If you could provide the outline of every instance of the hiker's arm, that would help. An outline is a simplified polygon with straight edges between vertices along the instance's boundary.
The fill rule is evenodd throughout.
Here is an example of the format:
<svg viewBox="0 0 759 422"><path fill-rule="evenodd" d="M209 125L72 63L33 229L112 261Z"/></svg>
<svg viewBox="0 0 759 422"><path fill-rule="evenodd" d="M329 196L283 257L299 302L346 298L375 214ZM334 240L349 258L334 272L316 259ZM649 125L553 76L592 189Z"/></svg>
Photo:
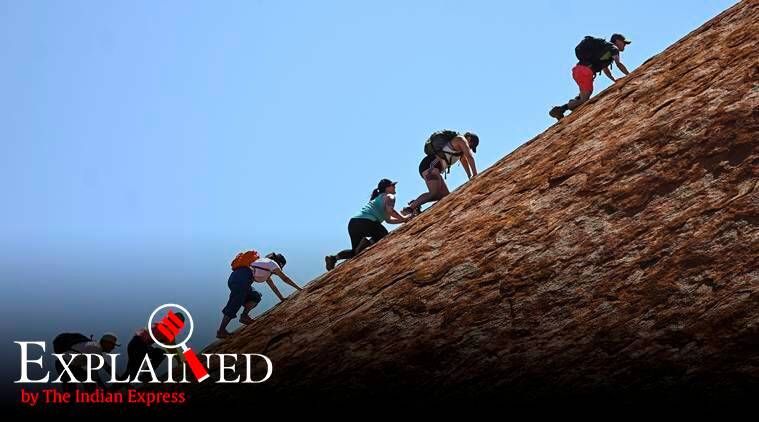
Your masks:
<svg viewBox="0 0 759 422"><path fill-rule="evenodd" d="M101 375L101 371L105 371L106 374L111 373L111 367L108 363L104 363L103 368L99 369L100 370L93 371L93 379L96 383L98 385L105 390L108 390L111 386L105 381ZM102 359L107 360L107 353L98 353L104 358Z"/></svg>
<svg viewBox="0 0 759 422"><path fill-rule="evenodd" d="M629 71L628 70L625 66L620 60L620 56L618 55L613 58L615 63L621 72L625 75L629 75Z"/></svg>
<svg viewBox="0 0 759 422"><path fill-rule="evenodd" d="M105 363L103 369L101 370L104 370L106 374L110 374L112 372L111 370L111 366L107 363Z"/></svg>
<svg viewBox="0 0 759 422"><path fill-rule="evenodd" d="M390 224L400 224L406 222L408 219L402 216L394 210L395 200L395 196L390 194L385 196L384 205L385 209L385 213L387 216L386 221Z"/></svg>
<svg viewBox="0 0 759 422"><path fill-rule="evenodd" d="M477 175L477 172L473 155L466 138L462 136L458 136L455 141L456 144L455 147L462 154L460 159L469 179Z"/></svg>
<svg viewBox="0 0 759 422"><path fill-rule="evenodd" d="M467 147L466 152L464 156L466 160L467 164L470 169L471 174L470 179L478 174L476 167L475 160L471 150L467 144Z"/></svg>
<svg viewBox="0 0 759 422"><path fill-rule="evenodd" d="M603 73L611 80L614 82L616 82L616 80L613 76L611 72L609 67L607 65L607 67L603 69Z"/></svg>
<svg viewBox="0 0 759 422"><path fill-rule="evenodd" d="M105 382L100 375L99 370L93 373L93 379L97 385L104 389L105 390L107 390L109 386Z"/></svg>
<svg viewBox="0 0 759 422"><path fill-rule="evenodd" d="M280 269L276 269L273 273L279 277L281 279L287 284L293 287L297 290L302 290L295 282Z"/></svg>
<svg viewBox="0 0 759 422"><path fill-rule="evenodd" d="M398 213L393 210L394 214L394 216L388 216L387 220L385 221L389 224L400 224L404 223L408 221L408 218L402 216Z"/></svg>
<svg viewBox="0 0 759 422"><path fill-rule="evenodd" d="M103 366L105 367L97 370L92 369L94 370L87 369L90 373L94 382L96 383L96 385L104 389L107 389L107 386L100 375L100 371L105 368L106 365ZM98 354L105 360L105 356L103 356L103 353L96 353ZM86 364L83 368L87 368Z"/></svg>
<svg viewBox="0 0 759 422"><path fill-rule="evenodd" d="M471 179L472 175L472 174L468 159L465 154L460 157L460 161L466 173L467 173L468 179Z"/></svg>
<svg viewBox="0 0 759 422"><path fill-rule="evenodd" d="M285 299L281 294L270 277L266 281L266 282L275 294L279 299L280 301L284 301Z"/></svg>
<svg viewBox="0 0 759 422"><path fill-rule="evenodd" d="M399 220L409 221L408 220L408 219L409 218L405 217L399 213L393 208L391 211L392 216Z"/></svg>

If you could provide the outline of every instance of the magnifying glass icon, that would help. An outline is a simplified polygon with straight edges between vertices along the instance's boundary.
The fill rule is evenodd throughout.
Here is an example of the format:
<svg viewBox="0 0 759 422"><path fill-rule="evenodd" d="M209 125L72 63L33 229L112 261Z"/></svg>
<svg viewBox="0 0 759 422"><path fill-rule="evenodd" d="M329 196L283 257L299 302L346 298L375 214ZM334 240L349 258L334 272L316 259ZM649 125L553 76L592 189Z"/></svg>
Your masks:
<svg viewBox="0 0 759 422"><path fill-rule="evenodd" d="M193 350L188 347L187 343L193 333L194 325L191 315L183 306L175 304L164 304L155 309L151 314L148 323L148 331L151 338L158 345L166 349L181 348L184 356L198 382L202 382L207 379L209 375L206 369L202 364ZM153 331L154 327L167 342L173 343L179 333L185 327L185 321L170 309L162 320L153 325L153 321L157 313L165 308L172 308L179 309L186 317L189 321L189 331L184 340L175 344L167 344L158 340Z"/></svg>

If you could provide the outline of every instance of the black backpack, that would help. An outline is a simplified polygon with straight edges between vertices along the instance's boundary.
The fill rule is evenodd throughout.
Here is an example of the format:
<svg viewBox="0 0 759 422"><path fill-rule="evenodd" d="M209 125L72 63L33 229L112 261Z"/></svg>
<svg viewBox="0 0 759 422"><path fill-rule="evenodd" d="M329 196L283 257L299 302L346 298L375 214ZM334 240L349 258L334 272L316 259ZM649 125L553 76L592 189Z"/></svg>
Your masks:
<svg viewBox="0 0 759 422"><path fill-rule="evenodd" d="M427 156L437 156L447 161L446 155L451 155L458 156L462 154L458 153L444 152L445 146L453 139L458 136L457 132L449 130L444 130L433 133L426 141L424 147L424 151Z"/></svg>
<svg viewBox="0 0 759 422"><path fill-rule="evenodd" d="M53 341L53 349L55 353L60 354L65 353L71 351L73 346L80 343L92 341L92 338L79 333L62 333L55 337Z"/></svg>
<svg viewBox="0 0 759 422"><path fill-rule="evenodd" d="M609 64L604 65L600 60L603 55L613 47L614 45L601 38L596 38L591 36L587 36L576 46L575 50L576 56L580 63L584 65L590 65L595 72L600 72L605 67Z"/></svg>

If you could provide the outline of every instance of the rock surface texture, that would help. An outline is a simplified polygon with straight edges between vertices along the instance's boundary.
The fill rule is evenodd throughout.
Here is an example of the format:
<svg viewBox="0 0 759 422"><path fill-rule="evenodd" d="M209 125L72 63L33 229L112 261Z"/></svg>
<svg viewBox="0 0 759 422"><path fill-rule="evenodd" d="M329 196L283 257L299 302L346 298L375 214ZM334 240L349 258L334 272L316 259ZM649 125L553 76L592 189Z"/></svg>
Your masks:
<svg viewBox="0 0 759 422"><path fill-rule="evenodd" d="M420 392L439 398L485 394L540 394L661 391L681 392L736 391L756 386L759 375L759 92L759 2L751 0L735 5L647 62L586 105L512 153L364 253L309 284L307 288L206 352L225 353L264 353L274 361L274 376L259 388L275 393L316 389L325 394L370 394ZM203 384L204 397L242 393L245 389L224 390L217 384Z"/></svg>

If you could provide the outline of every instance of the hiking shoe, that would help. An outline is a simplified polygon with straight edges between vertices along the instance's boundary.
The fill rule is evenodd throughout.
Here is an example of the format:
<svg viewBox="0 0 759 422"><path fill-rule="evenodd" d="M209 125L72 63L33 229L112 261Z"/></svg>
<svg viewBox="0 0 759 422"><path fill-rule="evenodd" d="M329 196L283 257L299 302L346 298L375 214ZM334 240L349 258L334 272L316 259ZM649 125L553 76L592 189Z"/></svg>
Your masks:
<svg viewBox="0 0 759 422"><path fill-rule="evenodd" d="M239 319L239 322L242 324L247 325L253 322L253 319L250 317L246 315L242 315Z"/></svg>
<svg viewBox="0 0 759 422"><path fill-rule="evenodd" d="M549 111L549 115L552 117L558 119L556 120L561 120L564 116L564 112L561 106L555 106Z"/></svg>
<svg viewBox="0 0 759 422"><path fill-rule="evenodd" d="M327 256L325 257L326 267L327 271L330 271L334 269L337 262L337 257L335 256Z"/></svg>
<svg viewBox="0 0 759 422"><path fill-rule="evenodd" d="M421 212L421 206L417 206L416 208L412 208L411 206L406 206L408 207L403 208L401 212L403 214L407 216L413 217L419 215Z"/></svg>
<svg viewBox="0 0 759 422"><path fill-rule="evenodd" d="M216 338L222 339L227 338L232 335L226 330L218 330L216 334Z"/></svg>

